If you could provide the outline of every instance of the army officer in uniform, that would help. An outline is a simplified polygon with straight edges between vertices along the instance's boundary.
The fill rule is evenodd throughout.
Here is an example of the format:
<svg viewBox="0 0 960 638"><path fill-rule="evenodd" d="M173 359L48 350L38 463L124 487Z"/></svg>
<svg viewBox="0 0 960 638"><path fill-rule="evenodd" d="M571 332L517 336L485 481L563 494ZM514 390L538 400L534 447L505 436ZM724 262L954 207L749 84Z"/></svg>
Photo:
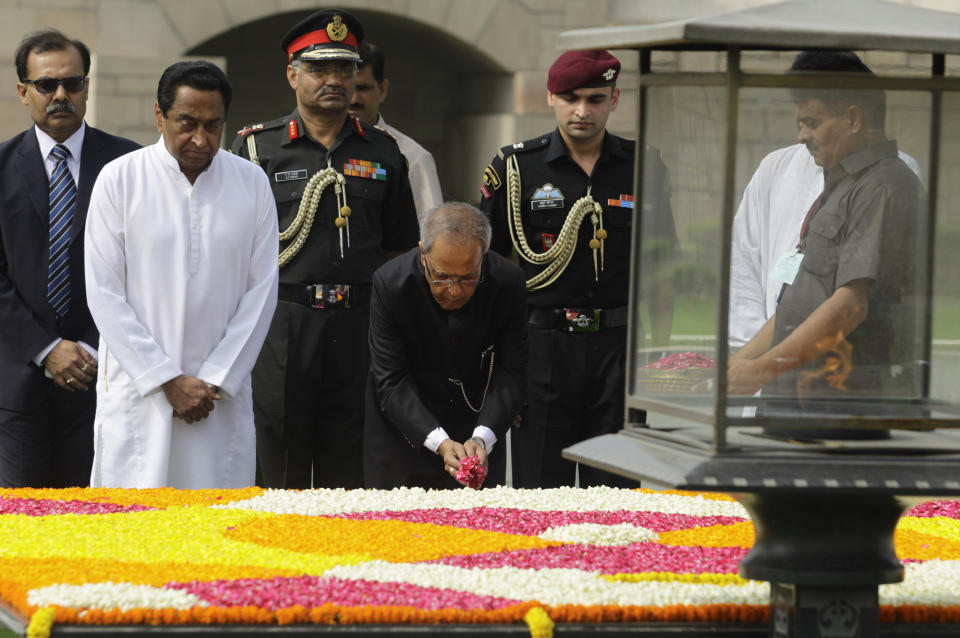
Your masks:
<svg viewBox="0 0 960 638"><path fill-rule="evenodd" d="M259 164L268 175L276 200L281 232L279 302L265 345L252 374L260 484L275 488L362 487L363 392L369 361L367 339L372 273L390 257L415 246L418 236L417 218L404 160L393 137L348 115L355 82L362 28L356 18L343 10L319 10L292 28L280 42L288 57L287 78L297 97L297 109L280 119L244 127L234 142L231 150Z"/></svg>
<svg viewBox="0 0 960 638"><path fill-rule="evenodd" d="M561 458L562 449L586 438L620 430L624 421L624 378L631 225L635 215L654 216L644 227L663 239L663 249L672 251L675 241L665 168L656 149L646 149L644 199L641 211L635 213L633 189L635 143L606 132L606 121L618 104L620 62L606 51L573 51L562 54L549 69L547 99L557 118L558 128L536 138L502 148L483 174L481 207L490 217L493 227L493 249L506 256L516 249L527 277L529 322L528 403L513 433L513 473L515 487L546 488L574 484L576 464ZM672 299L666 285L650 292L654 342L666 343L672 318ZM580 485L627 485L620 477L580 465Z"/></svg>

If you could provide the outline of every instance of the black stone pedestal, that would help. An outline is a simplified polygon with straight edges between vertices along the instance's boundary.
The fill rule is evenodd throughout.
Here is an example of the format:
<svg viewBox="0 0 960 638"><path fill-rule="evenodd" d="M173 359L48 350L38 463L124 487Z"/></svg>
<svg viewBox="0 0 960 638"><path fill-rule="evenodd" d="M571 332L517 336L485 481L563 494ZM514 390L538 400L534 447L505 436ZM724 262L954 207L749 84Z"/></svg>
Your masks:
<svg viewBox="0 0 960 638"><path fill-rule="evenodd" d="M790 638L801 637L834 638L874 637L879 635L878 596L876 587L852 588L836 588L805 586L777 583L771 583L771 601L770 606L771 628L770 634L772 638Z"/></svg>
<svg viewBox="0 0 960 638"><path fill-rule="evenodd" d="M739 572L744 578L771 581L771 636L778 638L866 638L877 636L879 631L878 584L902 581L904 568L895 555L893 537L895 526L905 507L891 494L806 493L785 491L737 495L738 500L750 511L756 534L754 547L740 565Z"/></svg>

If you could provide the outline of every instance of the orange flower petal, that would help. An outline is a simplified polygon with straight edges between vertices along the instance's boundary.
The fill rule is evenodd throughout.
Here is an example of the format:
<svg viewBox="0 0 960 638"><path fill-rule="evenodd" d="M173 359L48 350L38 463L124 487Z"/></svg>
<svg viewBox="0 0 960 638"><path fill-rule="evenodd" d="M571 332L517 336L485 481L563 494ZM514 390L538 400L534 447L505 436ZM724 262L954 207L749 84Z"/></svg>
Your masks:
<svg viewBox="0 0 960 638"><path fill-rule="evenodd" d="M726 547L736 547L749 548L753 546L754 540L754 530L752 522L746 521L725 525L717 525L706 527L664 532L659 533L659 543L666 545L691 546Z"/></svg>
<svg viewBox="0 0 960 638"><path fill-rule="evenodd" d="M563 543L548 541L533 536L519 535L391 520L359 520L293 515L278 515L271 517L258 518L239 523L224 534L229 539L305 553L331 555L351 555L394 562L409 562L435 559L447 556L506 551L562 545Z"/></svg>

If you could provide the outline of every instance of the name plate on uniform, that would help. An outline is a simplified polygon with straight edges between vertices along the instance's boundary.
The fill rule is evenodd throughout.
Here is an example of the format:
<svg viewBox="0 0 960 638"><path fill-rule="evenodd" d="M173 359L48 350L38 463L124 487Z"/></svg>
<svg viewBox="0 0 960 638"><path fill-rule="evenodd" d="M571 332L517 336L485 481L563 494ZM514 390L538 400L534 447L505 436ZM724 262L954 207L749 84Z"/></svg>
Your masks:
<svg viewBox="0 0 960 638"><path fill-rule="evenodd" d="M545 200L531 200L531 210L535 211L549 209L564 208L564 200L547 199Z"/></svg>
<svg viewBox="0 0 960 638"><path fill-rule="evenodd" d="M536 189L530 201L531 211L535 211L560 208L564 208L564 196L562 192L551 184L548 183Z"/></svg>
<svg viewBox="0 0 960 638"><path fill-rule="evenodd" d="M305 168L300 170L297 170L278 172L273 175L276 183L305 179L308 177L308 172Z"/></svg>

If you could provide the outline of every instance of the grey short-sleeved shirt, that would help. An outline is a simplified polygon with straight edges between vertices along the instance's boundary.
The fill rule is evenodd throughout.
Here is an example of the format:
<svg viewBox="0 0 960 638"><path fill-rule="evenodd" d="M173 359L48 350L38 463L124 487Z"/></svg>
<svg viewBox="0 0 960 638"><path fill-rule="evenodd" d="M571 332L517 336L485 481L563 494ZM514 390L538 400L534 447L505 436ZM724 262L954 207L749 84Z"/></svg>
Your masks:
<svg viewBox="0 0 960 638"><path fill-rule="evenodd" d="M919 329L916 296L923 278L920 244L925 236L925 194L915 174L898 158L896 141L885 141L860 150L844 158L827 174L823 203L811 220L801 246L804 258L793 284L785 286L777 309L773 345L780 343L839 288L861 278L870 280L867 318L845 338L852 346L852 372L841 392L872 395L913 391L914 371L903 366L914 366L919 358L918 343ZM804 391L818 395L833 393L824 379L811 378L810 372L823 366L823 357L804 367L778 377L764 390L765 395L792 396ZM797 390L801 378L805 387Z"/></svg>

